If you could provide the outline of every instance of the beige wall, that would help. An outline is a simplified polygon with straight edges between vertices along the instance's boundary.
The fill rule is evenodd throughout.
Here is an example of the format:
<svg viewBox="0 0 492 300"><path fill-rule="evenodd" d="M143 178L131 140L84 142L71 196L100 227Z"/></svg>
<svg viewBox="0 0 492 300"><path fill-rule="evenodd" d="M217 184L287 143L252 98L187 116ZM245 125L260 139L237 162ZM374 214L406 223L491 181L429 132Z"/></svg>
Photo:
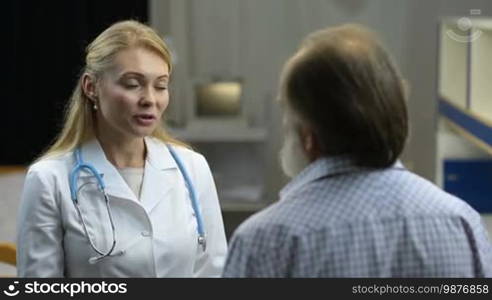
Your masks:
<svg viewBox="0 0 492 300"><path fill-rule="evenodd" d="M268 202L276 199L278 190L286 183L286 178L282 176L279 166L277 156L281 144L280 111L273 101L276 95L278 77L283 63L295 51L303 37L311 31L328 26L346 22L355 22L369 25L379 32L398 62L403 64L404 42L408 5L404 2L385 0L358 1L302 1L294 0L274 1L252 0L169 0L167 1L152 1L153 13L151 22L163 34L171 35L179 58L175 75L171 101L180 102L179 108L175 105L169 113L169 117L177 119L176 123L184 123L187 96L185 86L197 78L237 76L245 79L244 99L247 103L247 116L251 125L267 128L269 135L262 148L267 162L266 173L265 197ZM433 156L432 147L428 155Z"/></svg>

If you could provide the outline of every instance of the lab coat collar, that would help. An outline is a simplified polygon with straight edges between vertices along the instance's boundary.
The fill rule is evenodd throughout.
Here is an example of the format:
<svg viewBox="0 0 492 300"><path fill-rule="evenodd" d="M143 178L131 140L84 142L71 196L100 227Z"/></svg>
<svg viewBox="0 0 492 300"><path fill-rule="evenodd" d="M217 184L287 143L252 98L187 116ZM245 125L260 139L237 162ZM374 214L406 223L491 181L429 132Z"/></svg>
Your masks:
<svg viewBox="0 0 492 300"><path fill-rule="evenodd" d="M147 149L147 155L144 172L140 201L137 198L118 171L107 159L101 146L97 139L93 139L82 146L82 158L84 162L93 165L102 176L106 187L106 191L108 195L120 198L134 201L141 204L148 213L164 198L163 196L171 191L175 185L177 172L177 166L165 144L154 138L146 137L145 141ZM84 176L81 172L81 177Z"/></svg>
<svg viewBox="0 0 492 300"><path fill-rule="evenodd" d="M177 165L174 159L165 144L159 140L150 137L146 137L145 141L147 148L147 155L140 200L146 211L149 213L163 200L169 198L164 196L173 190L177 182L177 178L179 174Z"/></svg>
<svg viewBox="0 0 492 300"><path fill-rule="evenodd" d="M163 170L177 168L177 165L171 154L165 144L159 140L155 138L151 137L145 137L145 142L147 149L147 159L146 157L147 162L151 164L156 170Z"/></svg>

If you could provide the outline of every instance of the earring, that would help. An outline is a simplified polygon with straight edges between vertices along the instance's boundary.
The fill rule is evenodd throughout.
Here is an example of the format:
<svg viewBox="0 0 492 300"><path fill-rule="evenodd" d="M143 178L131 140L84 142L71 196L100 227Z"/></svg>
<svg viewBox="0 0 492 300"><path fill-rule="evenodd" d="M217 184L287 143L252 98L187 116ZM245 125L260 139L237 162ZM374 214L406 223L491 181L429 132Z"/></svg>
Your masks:
<svg viewBox="0 0 492 300"><path fill-rule="evenodd" d="M93 101L93 110L96 111L98 110L97 101L97 99L98 101L97 96L93 96L89 98Z"/></svg>

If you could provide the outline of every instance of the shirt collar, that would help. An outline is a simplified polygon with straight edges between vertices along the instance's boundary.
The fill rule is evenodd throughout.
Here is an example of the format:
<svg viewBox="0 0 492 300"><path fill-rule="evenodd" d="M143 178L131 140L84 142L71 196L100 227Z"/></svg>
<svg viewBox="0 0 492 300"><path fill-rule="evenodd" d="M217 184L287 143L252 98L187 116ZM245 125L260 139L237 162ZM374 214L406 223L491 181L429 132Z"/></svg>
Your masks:
<svg viewBox="0 0 492 300"><path fill-rule="evenodd" d="M338 155L340 156L324 157L320 158L311 163L288 183L280 192L280 198L282 199L289 194L297 190L308 183L312 182L324 177L330 177L344 174L360 172L368 172L378 170L373 168L357 166L352 158L348 155ZM397 169L405 169L399 159L392 165L388 169L396 168Z"/></svg>

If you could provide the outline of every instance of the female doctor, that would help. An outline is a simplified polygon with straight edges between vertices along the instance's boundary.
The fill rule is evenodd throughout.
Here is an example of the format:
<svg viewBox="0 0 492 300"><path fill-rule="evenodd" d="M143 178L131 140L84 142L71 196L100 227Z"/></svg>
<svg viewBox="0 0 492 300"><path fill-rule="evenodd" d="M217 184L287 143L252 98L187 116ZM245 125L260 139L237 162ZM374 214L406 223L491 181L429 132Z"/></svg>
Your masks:
<svg viewBox="0 0 492 300"><path fill-rule="evenodd" d="M30 167L25 181L18 218L17 249L17 268L19 277L187 277L220 276L227 248L222 218L214 182L208 165L203 156L190 150L182 143L167 136L161 125L161 117L169 102L168 86L171 68L171 58L165 43L151 28L136 21L123 21L113 25L100 34L87 48L86 65L71 98L63 130L49 150Z"/></svg>

